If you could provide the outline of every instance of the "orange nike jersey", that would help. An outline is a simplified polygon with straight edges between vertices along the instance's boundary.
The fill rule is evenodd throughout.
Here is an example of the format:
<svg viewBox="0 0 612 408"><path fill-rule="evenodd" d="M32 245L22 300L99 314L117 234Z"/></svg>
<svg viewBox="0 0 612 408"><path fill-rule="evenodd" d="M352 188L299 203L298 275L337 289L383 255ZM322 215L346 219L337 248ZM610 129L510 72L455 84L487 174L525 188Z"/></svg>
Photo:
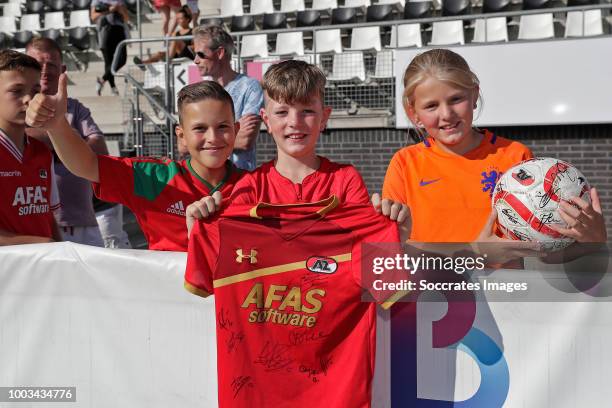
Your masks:
<svg viewBox="0 0 612 408"><path fill-rule="evenodd" d="M481 144L475 149L462 156L447 153L437 146L434 140L430 138L421 143L403 148L394 155L388 167L383 186L383 197L402 202L410 207L412 219L411 240L423 242L470 242L476 239L491 212L491 195L501 174L514 165L533 156L530 150L522 144L495 135L486 130Z"/></svg>

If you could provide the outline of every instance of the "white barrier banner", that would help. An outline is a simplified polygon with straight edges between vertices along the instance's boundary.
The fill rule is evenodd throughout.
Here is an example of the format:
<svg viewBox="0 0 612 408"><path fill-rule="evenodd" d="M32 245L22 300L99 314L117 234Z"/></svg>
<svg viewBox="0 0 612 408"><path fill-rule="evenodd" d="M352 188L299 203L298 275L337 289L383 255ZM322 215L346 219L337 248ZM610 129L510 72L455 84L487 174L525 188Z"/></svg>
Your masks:
<svg viewBox="0 0 612 408"><path fill-rule="evenodd" d="M186 254L133 250L110 250L68 243L0 247L0 387L75 387L76 403L18 402L0 403L1 407L217 407L215 316L213 299L196 298L182 288ZM607 276L599 283L600 293L579 294L583 300L568 302L483 302L448 305L443 303L398 304L391 310L391 318L380 311L374 407L422 406L427 407L601 407L611 405L612 388L606 385L612 373L612 315L609 301L612 285ZM513 276L541 285L550 293L567 292L570 275L546 279L544 272L516 271Z"/></svg>
<svg viewBox="0 0 612 408"><path fill-rule="evenodd" d="M213 299L202 299L187 292L182 286L186 254L135 250L111 250L69 243L25 245L0 248L0 387L42 386L47 387L76 387L76 403L0 403L0 406L71 407L215 407L217 403L215 316Z"/></svg>

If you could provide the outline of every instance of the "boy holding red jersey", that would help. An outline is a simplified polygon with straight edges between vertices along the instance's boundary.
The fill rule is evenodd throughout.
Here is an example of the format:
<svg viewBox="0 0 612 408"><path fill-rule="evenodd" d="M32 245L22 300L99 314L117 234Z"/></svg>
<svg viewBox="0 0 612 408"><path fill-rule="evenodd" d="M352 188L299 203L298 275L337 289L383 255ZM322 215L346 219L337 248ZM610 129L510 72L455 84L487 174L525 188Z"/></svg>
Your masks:
<svg viewBox="0 0 612 408"><path fill-rule="evenodd" d="M49 242L62 239L52 212L59 207L59 198L54 176L52 155L47 147L42 143L25 135L25 118L26 108L40 87L39 83L41 68L36 60L24 54L10 50L1 50L0 55L0 129L0 202L0 245L6 245Z"/></svg>
<svg viewBox="0 0 612 408"><path fill-rule="evenodd" d="M71 172L94 183L95 193L100 199L124 204L134 212L151 250L186 251L188 240L185 222L185 207L203 196L210 196L219 191L227 198L242 173L227 160L232 151L239 124L235 122L232 99L220 85L211 81L205 81L183 87L178 96L179 124L176 129L177 137L188 147L191 158L180 161L161 160L152 158L118 158L96 154L75 134L64 117L66 109L66 75L62 74L57 95L52 96L40 94L35 97L28 108L27 120L32 127L46 127L58 155Z"/></svg>
<svg viewBox="0 0 612 408"><path fill-rule="evenodd" d="M304 62L289 60L273 65L265 74L263 83L265 106L261 111L261 116L277 146L277 158L243 177L236 185L230 199L231 205L216 218L194 224L190 237L185 283L186 289L199 296L214 294L217 313L217 337L218 359L219 407L276 406L306 407L323 398L333 406L369 407L373 374L376 318L375 304L361 301L364 288L361 278L362 242L397 242L399 238L396 224L378 215L372 209L364 182L354 166L335 163L316 154L316 144L332 110L323 104L325 77L319 68ZM386 199L380 210L391 219L402 223L407 216L407 209Z"/></svg>

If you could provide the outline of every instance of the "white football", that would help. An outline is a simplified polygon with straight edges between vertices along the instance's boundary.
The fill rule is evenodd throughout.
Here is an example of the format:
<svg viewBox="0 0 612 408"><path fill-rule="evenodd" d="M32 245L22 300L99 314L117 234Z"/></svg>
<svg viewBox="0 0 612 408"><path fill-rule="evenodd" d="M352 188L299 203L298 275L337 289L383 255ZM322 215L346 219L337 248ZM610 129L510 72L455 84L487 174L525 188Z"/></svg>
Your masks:
<svg viewBox="0 0 612 408"><path fill-rule="evenodd" d="M492 199L494 208L497 210L499 227L506 237L517 240L541 242L544 250L549 251L555 251L564 248L573 243L573 239L562 235L550 228L551 224L566 227L568 226L559 215L558 208L561 200L568 200L573 197L579 197L590 203L589 185L583 174L569 163L553 158L535 158L522 162L506 171L500 178L495 188Z"/></svg>

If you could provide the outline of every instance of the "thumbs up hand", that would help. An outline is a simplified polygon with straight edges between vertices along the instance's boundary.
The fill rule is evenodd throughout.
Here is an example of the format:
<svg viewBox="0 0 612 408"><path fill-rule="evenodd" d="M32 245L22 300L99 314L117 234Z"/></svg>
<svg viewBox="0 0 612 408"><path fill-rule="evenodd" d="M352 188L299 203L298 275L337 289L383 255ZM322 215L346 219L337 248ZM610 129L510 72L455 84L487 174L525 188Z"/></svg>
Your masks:
<svg viewBox="0 0 612 408"><path fill-rule="evenodd" d="M33 99L29 102L26 113L26 124L34 128L44 128L50 131L64 120L67 108L67 77L65 73L62 73L59 79L58 90L55 95L46 95L42 93L35 95Z"/></svg>

